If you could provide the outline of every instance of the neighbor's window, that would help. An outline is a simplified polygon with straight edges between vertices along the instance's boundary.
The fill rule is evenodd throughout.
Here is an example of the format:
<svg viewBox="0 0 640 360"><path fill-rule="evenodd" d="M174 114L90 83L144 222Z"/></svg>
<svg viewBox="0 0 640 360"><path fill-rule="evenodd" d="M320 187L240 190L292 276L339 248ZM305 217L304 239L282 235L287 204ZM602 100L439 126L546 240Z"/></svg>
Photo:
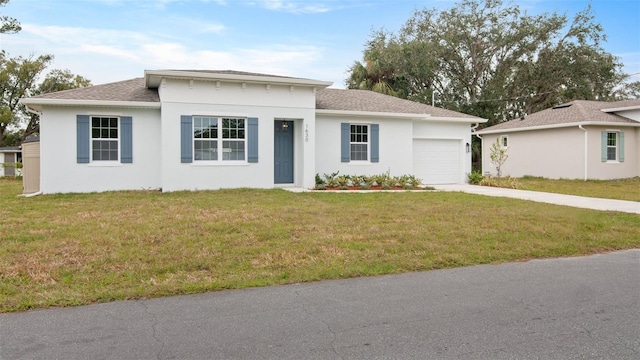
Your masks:
<svg viewBox="0 0 640 360"><path fill-rule="evenodd" d="M92 161L118 161L118 147L119 139L118 122L119 122L117 117L91 117L91 133Z"/></svg>
<svg viewBox="0 0 640 360"><path fill-rule="evenodd" d="M607 143L606 147L607 157L607 161L617 161L618 159L618 133L616 132L608 132L607 135Z"/></svg>
<svg viewBox="0 0 640 360"><path fill-rule="evenodd" d="M350 159L353 161L367 161L368 159L369 138L368 134L369 126L367 125L353 125L353 123L350 127Z"/></svg>
<svg viewBox="0 0 640 360"><path fill-rule="evenodd" d="M500 143L502 148L504 149L508 148L508 136L504 135L500 137Z"/></svg>
<svg viewBox="0 0 640 360"><path fill-rule="evenodd" d="M242 118L217 118L213 117L193 116L194 142L194 160L199 161L215 161L219 160L228 161L244 161L246 158L246 143L245 139L246 133L246 119Z"/></svg>

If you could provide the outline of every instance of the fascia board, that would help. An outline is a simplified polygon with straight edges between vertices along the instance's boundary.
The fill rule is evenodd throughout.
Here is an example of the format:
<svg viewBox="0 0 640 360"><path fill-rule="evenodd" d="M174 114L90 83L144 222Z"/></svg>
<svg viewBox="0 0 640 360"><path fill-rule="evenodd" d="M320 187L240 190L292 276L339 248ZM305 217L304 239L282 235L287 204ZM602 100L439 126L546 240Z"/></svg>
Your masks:
<svg viewBox="0 0 640 360"><path fill-rule="evenodd" d="M460 122L471 123L486 122L486 119L474 118L437 117L434 117L428 114L397 113L385 112L354 111L340 110L316 109L316 115L327 115L347 117L357 117L380 118L387 118L406 119L420 121L439 121Z"/></svg>
<svg viewBox="0 0 640 360"><path fill-rule="evenodd" d="M109 107L134 108L138 108L161 109L161 102L145 102L123 101L112 101L90 100L64 99L36 98L24 98L20 100L22 104L41 112L42 106L86 106Z"/></svg>
<svg viewBox="0 0 640 360"><path fill-rule="evenodd" d="M500 129L492 130L481 130L474 133L479 135L492 134L505 133L518 132L540 130L560 128L575 127L580 125L585 126L597 126L620 127L640 127L640 123L637 124L627 123L601 122L593 121L586 122L579 122L560 124L547 125L535 126L523 128Z"/></svg>
<svg viewBox="0 0 640 360"><path fill-rule="evenodd" d="M611 108L603 109L600 111L607 113L618 112L627 111L638 110L640 109L640 105L637 105L633 106L623 107L615 108Z"/></svg>
<svg viewBox="0 0 640 360"><path fill-rule="evenodd" d="M312 86L324 88L333 85L333 82L295 78L260 76L252 75L230 74L211 73L201 72L177 71L145 70L145 83L148 88L156 88L160 86L161 80L163 78L188 79L210 81L240 82L266 84L292 85L305 86Z"/></svg>

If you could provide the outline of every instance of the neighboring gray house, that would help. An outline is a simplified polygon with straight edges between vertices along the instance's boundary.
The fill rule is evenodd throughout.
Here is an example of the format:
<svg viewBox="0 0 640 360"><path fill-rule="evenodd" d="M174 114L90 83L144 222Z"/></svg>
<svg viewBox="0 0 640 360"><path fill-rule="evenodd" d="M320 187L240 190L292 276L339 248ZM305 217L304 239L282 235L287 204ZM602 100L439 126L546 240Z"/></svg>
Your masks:
<svg viewBox="0 0 640 360"><path fill-rule="evenodd" d="M8 147L0 147L0 177L5 176L12 176L19 175L20 171L16 168L16 164L22 162L22 156L21 147L17 146L10 146Z"/></svg>
<svg viewBox="0 0 640 360"><path fill-rule="evenodd" d="M498 140L501 146L507 149L508 158L502 168L503 176L521 177L525 175L539 176L555 179L561 178L574 179L616 179L640 176L640 99L614 102L576 100L517 119L506 122L480 130L476 134L482 138L482 160L484 173L496 174L496 169L490 160L491 147Z"/></svg>

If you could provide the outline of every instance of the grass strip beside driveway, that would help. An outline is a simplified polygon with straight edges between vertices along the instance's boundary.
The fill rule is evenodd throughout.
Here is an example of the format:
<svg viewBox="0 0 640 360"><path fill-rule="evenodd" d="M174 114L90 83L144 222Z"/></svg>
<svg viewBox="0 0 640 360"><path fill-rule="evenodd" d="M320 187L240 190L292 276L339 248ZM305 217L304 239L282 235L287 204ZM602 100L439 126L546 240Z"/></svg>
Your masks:
<svg viewBox="0 0 640 360"><path fill-rule="evenodd" d="M561 179L557 180L532 177L524 177L517 180L524 190L538 191L580 196L600 198L633 201L640 202L640 177L626 179L612 180L575 180Z"/></svg>
<svg viewBox="0 0 640 360"><path fill-rule="evenodd" d="M640 215L594 211L502 198L496 198L460 193L431 192L354 194L350 193L292 193L281 190L232 190L166 193L141 191L51 195L28 198L16 197L22 188L19 182L2 180L0 186L0 312L17 311L54 306L67 306L126 299L144 298L300 282L395 273L551 257L580 255L640 247Z"/></svg>

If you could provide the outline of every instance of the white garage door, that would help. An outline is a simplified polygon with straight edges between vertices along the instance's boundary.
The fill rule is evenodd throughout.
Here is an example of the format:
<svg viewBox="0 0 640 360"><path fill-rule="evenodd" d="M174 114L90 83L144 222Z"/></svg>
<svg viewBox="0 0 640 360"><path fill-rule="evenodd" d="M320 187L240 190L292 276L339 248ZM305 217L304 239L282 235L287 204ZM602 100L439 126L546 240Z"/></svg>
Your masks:
<svg viewBox="0 0 640 360"><path fill-rule="evenodd" d="M462 177L461 154L461 144L460 140L453 140L415 139L413 142L413 174L417 177L422 179L424 184L452 184L459 183Z"/></svg>

